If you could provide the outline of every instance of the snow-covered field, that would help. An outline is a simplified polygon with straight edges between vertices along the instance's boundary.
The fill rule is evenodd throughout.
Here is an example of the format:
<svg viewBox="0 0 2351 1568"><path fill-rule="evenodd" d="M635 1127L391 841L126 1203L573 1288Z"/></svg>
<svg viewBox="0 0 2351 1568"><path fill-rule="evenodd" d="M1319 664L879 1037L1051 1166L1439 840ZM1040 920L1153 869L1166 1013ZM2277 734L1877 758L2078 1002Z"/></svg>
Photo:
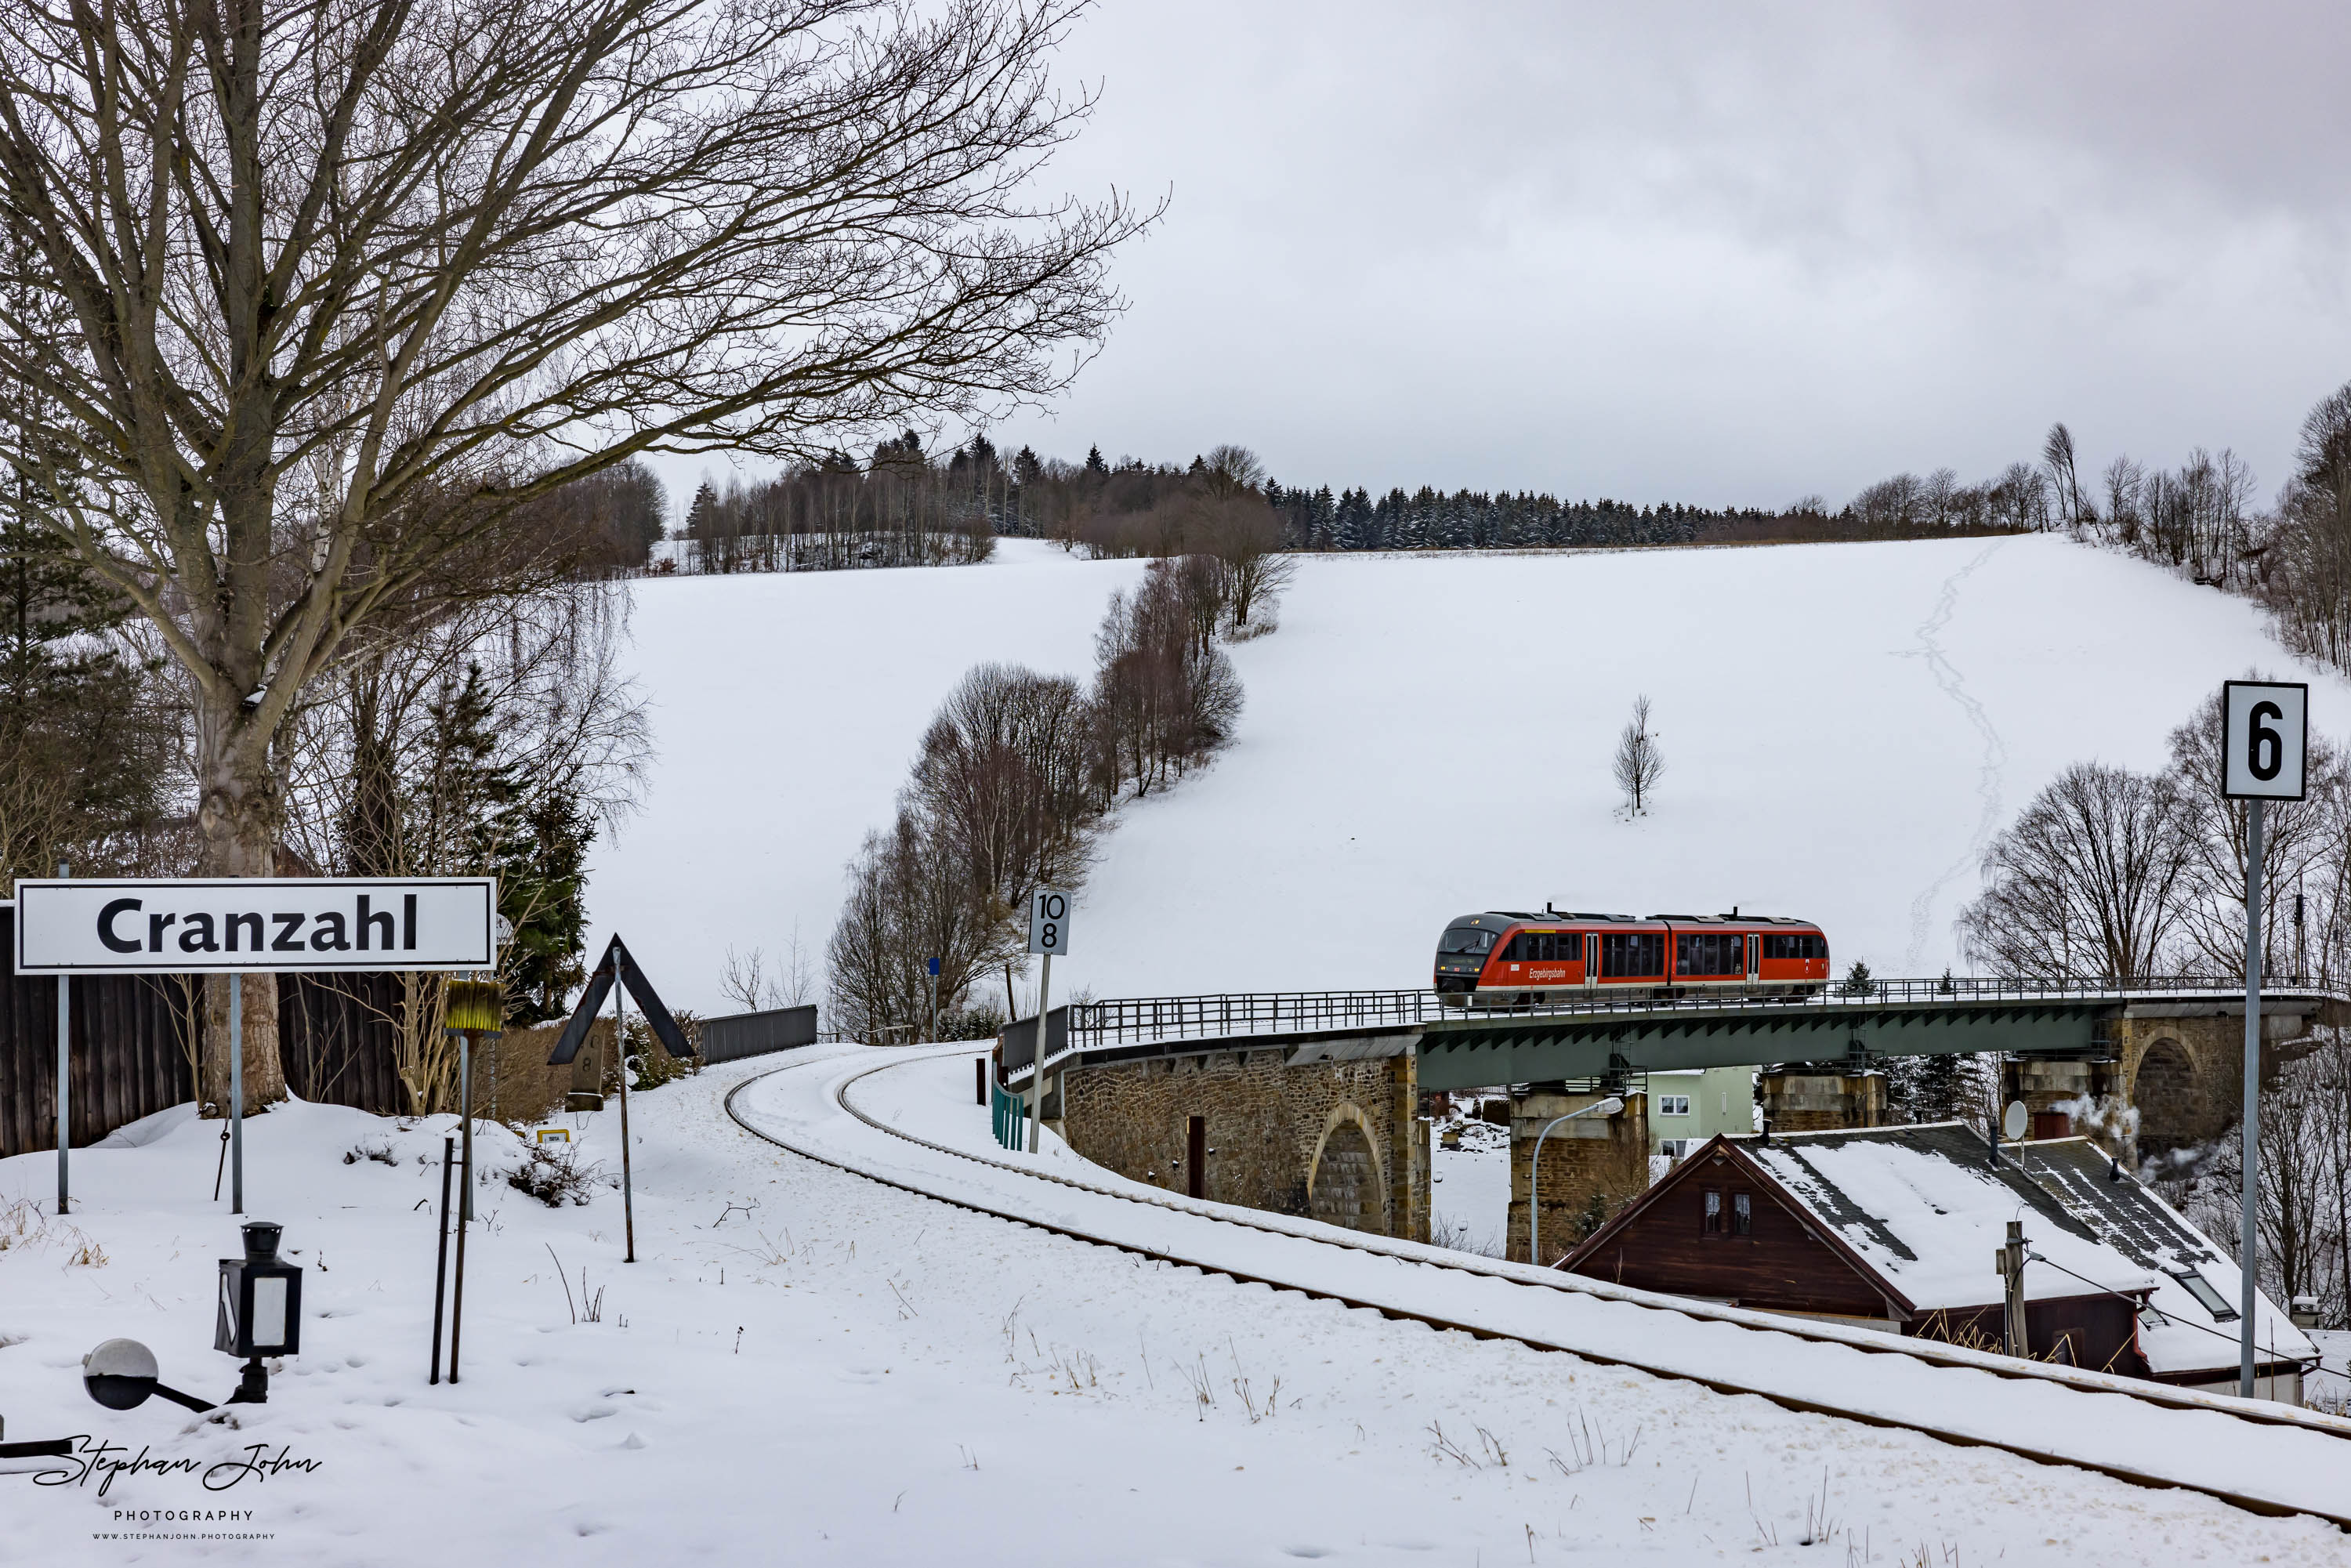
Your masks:
<svg viewBox="0 0 2351 1568"><path fill-rule="evenodd" d="M210 1200L215 1136L175 1113L151 1142L78 1156L81 1210L0 1253L0 1394L11 1439L87 1432L151 1458L315 1460L209 1492L197 1474L145 1472L47 1488L12 1473L3 1554L27 1563L286 1560L330 1564L412 1563L428 1550L455 1561L1163 1563L1661 1561L2344 1563L2345 1537L2310 1520L2262 1520L2215 1502L1739 1398L1136 1260L896 1192L757 1143L724 1118L721 1093L776 1061L731 1064L635 1100L638 1264L622 1263L618 1193L554 1210L496 1184L485 1188L469 1260L463 1384L425 1386L434 1172L444 1118L410 1129L336 1108L293 1106L251 1123L249 1192L307 1267L305 1350L232 1427L161 1404L108 1414L79 1393L77 1359L98 1338L129 1333L155 1346L168 1382L218 1397L235 1367L209 1348L215 1256L233 1249L232 1220ZM872 1078L860 1103L926 1134L985 1141L965 1057ZM809 1053L745 1099L757 1116L817 1120L829 1139L882 1138L822 1111L812 1082L885 1056L855 1049ZM249 1521L153 1521L149 1533L261 1533L270 1540L123 1541L118 1511L248 1510ZM40 1155L0 1163L0 1195L38 1194L53 1166ZM614 1165L616 1116L584 1117L587 1157ZM1249 1245L1302 1267L1311 1244L1260 1236ZM573 1322L583 1268L601 1321ZM1827 1556L1797 1543L1824 1513ZM106 1257L97 1267L69 1260L84 1236ZM384 1146L395 1163L341 1156Z"/></svg>
<svg viewBox="0 0 2351 1568"><path fill-rule="evenodd" d="M1277 633L1234 648L1248 700L1237 743L1207 771L1123 810L1081 908L1064 983L1102 995L1425 984L1435 934L1453 914L1498 906L1788 913L1823 922L1840 964L1863 956L1881 974L1936 973L1960 963L1950 930L1983 842L2061 768L2082 758L2155 767L2170 729L2228 675L2294 667L2247 604L2123 558L2042 538L1588 554L1302 559ZM643 814L597 850L590 895L599 928L622 928L674 1002L713 1008L725 948L823 943L840 906L842 865L864 832L883 823L931 711L968 665L995 658L1084 675L1103 602L1139 574L1135 562L1079 562L1033 542L1005 541L999 560L980 568L645 581L637 587L634 646L660 751ZM1607 760L1634 695L1649 694L1669 768L1653 816L1620 821ZM2307 671L2317 728L2351 735L2351 688Z"/></svg>

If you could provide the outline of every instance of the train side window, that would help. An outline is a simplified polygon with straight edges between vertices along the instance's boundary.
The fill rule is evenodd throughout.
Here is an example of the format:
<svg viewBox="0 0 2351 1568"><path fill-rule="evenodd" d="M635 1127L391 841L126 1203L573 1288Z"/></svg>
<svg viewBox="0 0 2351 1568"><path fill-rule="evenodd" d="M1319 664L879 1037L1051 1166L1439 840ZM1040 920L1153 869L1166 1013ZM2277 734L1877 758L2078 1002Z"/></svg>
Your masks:
<svg viewBox="0 0 2351 1568"><path fill-rule="evenodd" d="M1732 1230L1735 1235L1751 1235L1751 1198L1750 1194L1742 1192L1733 1194Z"/></svg>
<svg viewBox="0 0 2351 1568"><path fill-rule="evenodd" d="M1664 934L1607 934L1601 938L1602 973L1604 977L1662 977L1666 973L1667 947Z"/></svg>
<svg viewBox="0 0 2351 1568"><path fill-rule="evenodd" d="M1554 961L1557 956L1557 935L1546 933L1538 937L1540 950L1538 954L1539 960L1546 962Z"/></svg>
<svg viewBox="0 0 2351 1568"><path fill-rule="evenodd" d="M1713 1189L1704 1189L1703 1196L1702 1234L1718 1235L1722 1234L1722 1192Z"/></svg>

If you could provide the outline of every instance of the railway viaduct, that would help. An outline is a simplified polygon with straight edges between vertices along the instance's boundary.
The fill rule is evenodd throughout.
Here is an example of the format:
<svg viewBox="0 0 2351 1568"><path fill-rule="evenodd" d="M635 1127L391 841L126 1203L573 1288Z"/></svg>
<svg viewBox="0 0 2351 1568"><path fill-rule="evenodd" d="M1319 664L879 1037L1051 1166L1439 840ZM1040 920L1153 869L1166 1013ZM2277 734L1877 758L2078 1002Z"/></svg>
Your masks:
<svg viewBox="0 0 2351 1568"><path fill-rule="evenodd" d="M1779 1132L1876 1125L1886 1117L1884 1069L1888 1057L1997 1052L2005 1100L2025 1103L2036 1138L2087 1132L2126 1162L2216 1138L2235 1122L2242 1067L2244 997L2223 981L2035 983L1947 979L1876 982L1866 995L1729 996L1632 1002L1574 999L1512 1009L1464 1008L1432 992L1313 992L1104 1000L1055 1010L1048 1033L1046 1115L1078 1153L1129 1177L1180 1192L1413 1239L1429 1239L1429 1130L1425 1097L1441 1091L1507 1090L1511 1112L1510 1256L1524 1260L1535 1135L1557 1116L1614 1095L1622 1110L1560 1124L1542 1143L1542 1249L1557 1256L1648 1182L1647 1071L1677 1068L1754 1065L1762 1115ZM2351 1001L2315 988L2265 989L2261 1009L2265 1072ZM1008 1084L1025 1085L1034 1057L1033 1019L1007 1031L1002 1054Z"/></svg>

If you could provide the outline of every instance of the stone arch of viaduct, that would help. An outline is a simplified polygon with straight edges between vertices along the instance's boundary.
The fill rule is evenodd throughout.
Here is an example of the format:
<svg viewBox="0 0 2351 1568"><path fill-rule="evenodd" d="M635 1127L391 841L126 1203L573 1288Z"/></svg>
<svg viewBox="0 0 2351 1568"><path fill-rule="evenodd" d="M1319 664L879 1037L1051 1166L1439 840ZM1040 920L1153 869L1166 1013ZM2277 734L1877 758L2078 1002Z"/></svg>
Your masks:
<svg viewBox="0 0 2351 1568"><path fill-rule="evenodd" d="M1391 1036L1348 1042L1337 1051L1282 1047L1173 1053L1134 1061L1069 1066L1062 1073L1061 1133L1075 1152L1124 1176L1168 1190L1410 1239L1428 1239L1429 1123L1419 1115L1416 1061L1408 1038ZM1196 1184L1187 1163L1196 1145L1204 1158Z"/></svg>

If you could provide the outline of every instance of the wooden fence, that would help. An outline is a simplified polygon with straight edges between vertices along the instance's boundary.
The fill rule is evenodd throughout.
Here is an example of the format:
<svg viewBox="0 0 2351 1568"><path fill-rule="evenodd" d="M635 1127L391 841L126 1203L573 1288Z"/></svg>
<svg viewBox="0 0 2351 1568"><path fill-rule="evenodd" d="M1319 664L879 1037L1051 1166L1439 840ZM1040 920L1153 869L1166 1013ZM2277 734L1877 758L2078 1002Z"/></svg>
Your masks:
<svg viewBox="0 0 2351 1568"><path fill-rule="evenodd" d="M72 1144L85 1147L123 1124L194 1098L194 1045L200 988L187 977L92 976L71 980L70 1106ZM401 982L390 974L278 976L281 1051L289 1089L298 1098L390 1114L409 1108L395 1069L392 1024ZM55 1148L57 984L53 977L18 977L13 969L15 909L0 903L0 1157Z"/></svg>

